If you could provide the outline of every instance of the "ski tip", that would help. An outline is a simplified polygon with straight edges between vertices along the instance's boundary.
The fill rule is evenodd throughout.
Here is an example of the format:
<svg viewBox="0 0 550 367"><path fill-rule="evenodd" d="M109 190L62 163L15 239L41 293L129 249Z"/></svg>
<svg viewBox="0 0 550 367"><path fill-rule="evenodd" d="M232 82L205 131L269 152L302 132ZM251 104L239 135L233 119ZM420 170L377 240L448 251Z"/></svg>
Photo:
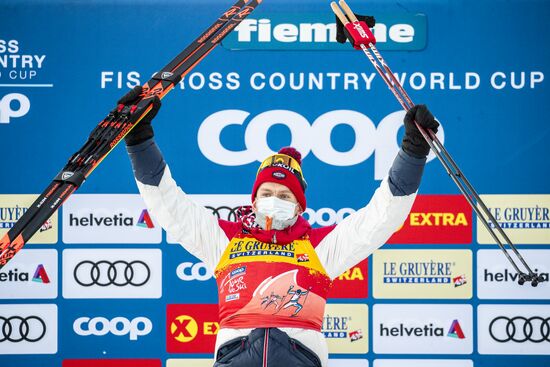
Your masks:
<svg viewBox="0 0 550 367"><path fill-rule="evenodd" d="M6 265L19 251L24 246L25 242L21 233L15 240L10 242L9 238L7 233L2 239L0 243L1 244L0 251L0 268Z"/></svg>
<svg viewBox="0 0 550 367"><path fill-rule="evenodd" d="M8 247L11 242L9 238L8 233L6 233L2 238L0 241L0 254L4 252L4 250Z"/></svg>

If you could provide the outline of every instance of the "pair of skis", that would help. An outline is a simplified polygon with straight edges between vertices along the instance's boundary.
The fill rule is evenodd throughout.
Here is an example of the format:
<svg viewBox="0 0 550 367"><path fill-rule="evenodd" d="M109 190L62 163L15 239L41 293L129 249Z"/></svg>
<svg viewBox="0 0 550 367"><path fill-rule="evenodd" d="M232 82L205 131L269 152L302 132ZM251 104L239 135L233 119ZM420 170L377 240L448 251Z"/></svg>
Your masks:
<svg viewBox="0 0 550 367"><path fill-rule="evenodd" d="M11 259L16 255L27 242L55 212L71 194L76 191L93 171L112 150L153 108L153 102L155 97L162 99L176 84L206 56L244 19L260 4L263 0L239 0L231 7L214 23L182 52L143 85L143 91L139 100L132 105L119 105L109 113L107 117L97 125L82 148L71 157L66 165L51 183L0 241L0 270Z"/></svg>
<svg viewBox="0 0 550 367"><path fill-rule="evenodd" d="M533 287L546 280L542 276L533 271L506 234L468 180L464 175L434 132L429 129L425 129L415 122L416 125L434 153L443 165L447 173L458 187L485 227L519 275L518 282L521 286L526 282L530 282ZM375 46L376 40L366 23L358 20L356 16L344 0L340 0L339 5L335 2L330 3L332 10L343 24L353 41L354 47L363 51L405 111L409 110L414 104L380 53ZM522 272L508 252L503 242L507 244L528 272ZM498 237L497 232L502 236L503 241Z"/></svg>

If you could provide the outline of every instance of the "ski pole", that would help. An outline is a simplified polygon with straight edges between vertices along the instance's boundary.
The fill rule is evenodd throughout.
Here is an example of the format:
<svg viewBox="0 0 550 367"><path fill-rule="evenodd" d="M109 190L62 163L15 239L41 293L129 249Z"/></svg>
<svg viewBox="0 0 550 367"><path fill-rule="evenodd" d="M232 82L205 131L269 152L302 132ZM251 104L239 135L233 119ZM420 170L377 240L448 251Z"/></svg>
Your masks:
<svg viewBox="0 0 550 367"><path fill-rule="evenodd" d="M544 281L543 277L532 270L518 250L506 234L471 184L433 131L423 128L415 121L416 126L453 181L457 186L469 204L476 213L485 227L519 275L517 282L521 285L529 280L534 287ZM380 53L375 46L376 40L366 23L359 21L345 0L339 0L340 7L334 2L330 3L332 10L340 20L353 40L354 47L362 50L402 107L407 111L415 105ZM505 246L494 231L494 226L529 274L522 272L508 252ZM489 217L490 225L485 216Z"/></svg>

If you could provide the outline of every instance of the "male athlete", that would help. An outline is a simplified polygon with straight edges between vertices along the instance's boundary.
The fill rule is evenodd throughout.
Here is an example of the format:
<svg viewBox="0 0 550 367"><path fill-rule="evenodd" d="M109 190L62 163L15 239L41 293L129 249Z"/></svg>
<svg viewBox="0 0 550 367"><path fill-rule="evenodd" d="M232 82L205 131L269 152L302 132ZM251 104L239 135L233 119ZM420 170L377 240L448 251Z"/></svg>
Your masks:
<svg viewBox="0 0 550 367"><path fill-rule="evenodd" d="M233 222L217 219L206 209L195 203L177 186L161 153L154 141L151 121L161 105L158 100L154 109L125 139L139 190L150 212L174 240L213 270L218 283L220 327L217 337L215 367L229 366L234 367L326 367L328 363L327 345L321 330L327 295L333 279L368 256L383 244L404 222L413 204L430 148L414 124L414 120L424 127L437 130L438 124L425 105L416 105L405 116L405 135L399 152L388 174L365 207L347 217L337 225L313 229L301 215L306 208L306 182L301 166L301 154L292 148L284 148L261 163L252 186L250 210L242 212L237 221ZM135 100L142 90L137 86L119 102L127 104ZM267 307L266 302L274 302L276 307ZM240 287L231 287L232 281L238 283Z"/></svg>

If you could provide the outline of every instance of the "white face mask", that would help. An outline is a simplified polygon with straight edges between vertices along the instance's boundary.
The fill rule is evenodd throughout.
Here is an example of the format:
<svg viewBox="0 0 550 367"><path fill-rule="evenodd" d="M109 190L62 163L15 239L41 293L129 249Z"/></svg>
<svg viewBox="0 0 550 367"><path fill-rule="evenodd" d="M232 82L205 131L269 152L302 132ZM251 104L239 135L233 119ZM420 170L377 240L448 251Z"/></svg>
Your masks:
<svg viewBox="0 0 550 367"><path fill-rule="evenodd" d="M272 197L258 198L256 201L255 205L260 226L264 221L266 216L272 218L272 228L278 230L283 229L295 222L297 204L271 196Z"/></svg>

